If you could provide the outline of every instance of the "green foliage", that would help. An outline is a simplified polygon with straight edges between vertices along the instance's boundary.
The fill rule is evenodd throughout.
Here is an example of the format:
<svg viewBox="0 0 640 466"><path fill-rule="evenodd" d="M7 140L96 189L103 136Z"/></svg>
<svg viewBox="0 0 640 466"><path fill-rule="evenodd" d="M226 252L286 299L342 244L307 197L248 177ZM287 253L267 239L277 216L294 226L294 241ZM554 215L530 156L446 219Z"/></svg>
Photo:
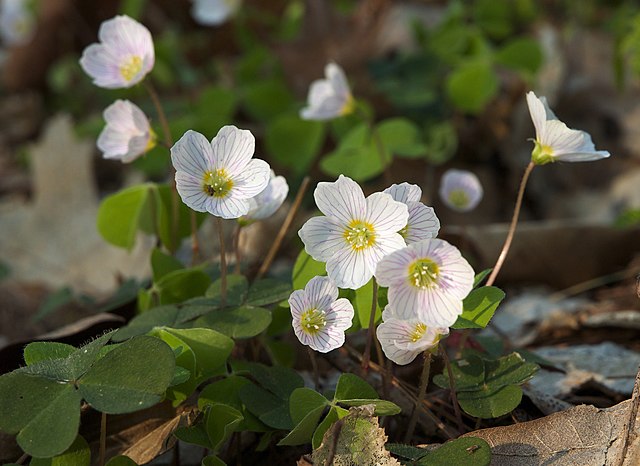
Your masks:
<svg viewBox="0 0 640 466"><path fill-rule="evenodd" d="M47 360L53 360L66 358L76 351L76 348L67 344L55 342L32 342L26 346L23 353L25 362L28 365L32 365L39 362Z"/></svg>
<svg viewBox="0 0 640 466"><path fill-rule="evenodd" d="M137 463L136 463L131 459L128 456L120 455L110 459L106 464L105 466L137 466Z"/></svg>
<svg viewBox="0 0 640 466"><path fill-rule="evenodd" d="M464 466L489 466L491 459L491 449L488 443L482 439L471 437L465 437L449 441L434 449L429 450L408 445L398 444L387 444L386 447L390 452L399 457L411 461L407 464L418 466L420 465L429 466L447 466L451 465Z"/></svg>
<svg viewBox="0 0 640 466"><path fill-rule="evenodd" d="M226 306L240 306L244 301L248 292L248 280L242 275L235 275L227 275L226 294ZM221 302L221 279L218 279L209 286L204 294L208 298L213 298L217 303Z"/></svg>
<svg viewBox="0 0 640 466"><path fill-rule="evenodd" d="M235 339L244 339L253 337L263 332L271 324L271 313L267 310L263 308L251 306L240 306L242 307L228 308L209 313L196 321L196 325L214 329L225 335Z"/></svg>
<svg viewBox="0 0 640 466"><path fill-rule="evenodd" d="M448 96L456 107L464 111L472 114L476 114L481 112L489 101L495 96L499 89L497 76L489 63L484 61L477 61L468 63L458 68L448 76L446 83L446 88Z"/></svg>
<svg viewBox="0 0 640 466"><path fill-rule="evenodd" d="M278 303L288 298L292 292L292 288L290 283L285 282L269 278L259 280L253 283L249 289L246 304L252 306L263 306Z"/></svg>
<svg viewBox="0 0 640 466"><path fill-rule="evenodd" d="M278 445L300 445L311 441L314 449L319 446L325 433L334 422L348 414L348 411L339 405L350 407L353 406L374 405L376 415L392 415L400 413L400 408L392 402L378 399L378 394L367 382L353 374L343 373L339 379L332 402L324 396L308 388L300 388L292 392L289 401L291 420L295 426L288 435L280 441ZM321 423L322 415L328 406L329 410Z"/></svg>
<svg viewBox="0 0 640 466"><path fill-rule="evenodd" d="M293 290L304 289L309 280L316 276L325 276L327 273L325 263L317 261L307 254L303 248L299 254L294 265L292 273Z"/></svg>
<svg viewBox="0 0 640 466"><path fill-rule="evenodd" d="M425 155L427 148L421 140L420 134L420 130L415 123L406 118L397 117L384 120L376 125L376 130L379 138L387 153L408 158L420 158Z"/></svg>
<svg viewBox="0 0 640 466"><path fill-rule="evenodd" d="M91 454L89 446L86 440L82 436L78 435L68 449L61 454L48 458L32 458L29 466L90 466L91 462Z"/></svg>
<svg viewBox="0 0 640 466"><path fill-rule="evenodd" d="M113 337L113 341L122 341L138 335L143 335L147 333L155 327L183 327L190 321L215 309L215 303L208 301L206 305L187 305L179 307L174 305L161 306L156 307L133 318L128 325L119 329Z"/></svg>
<svg viewBox="0 0 640 466"><path fill-rule="evenodd" d="M75 297L71 288L65 286L47 296L43 303L39 307L38 311L34 317L35 322L36 321L40 320L58 310L62 307L75 301Z"/></svg>
<svg viewBox="0 0 640 466"><path fill-rule="evenodd" d="M455 387L459 403L463 410L473 416L486 419L499 417L512 411L520 403L522 395L521 385L532 377L539 368L536 364L526 362L517 352L497 359L483 359L479 354L467 353L464 358L452 363L452 370L455 380ZM446 372L433 378L435 384L443 388L449 388L449 377Z"/></svg>
<svg viewBox="0 0 640 466"><path fill-rule="evenodd" d="M24 451L33 456L42 458L56 456L68 449L77 436L80 416L80 403L83 398L96 409L111 413L124 413L146 408L160 401L174 374L175 359L172 350L160 340L148 337L137 337L106 352L105 346L113 333L109 333L74 351L56 344L39 344L27 348L27 358L31 364L0 377L0 430L17 435L18 443Z"/></svg>
<svg viewBox="0 0 640 466"><path fill-rule="evenodd" d="M153 275L153 281L157 282L170 273L184 268L181 262L176 259L172 256L163 252L159 248L154 248L151 254L151 264Z"/></svg>
<svg viewBox="0 0 640 466"><path fill-rule="evenodd" d="M616 218L614 225L619 228L627 228L636 226L640 224L640 209L627 209L621 214Z"/></svg>
<svg viewBox="0 0 640 466"><path fill-rule="evenodd" d="M359 319L360 327L364 329L368 329L372 310L373 292L373 279L362 287L355 291L355 297L351 301L354 307L355 313ZM374 323L381 321L382 310L378 304L375 311Z"/></svg>
<svg viewBox="0 0 640 466"><path fill-rule="evenodd" d="M283 114L268 123L265 133L265 145L268 153L280 164L291 169L298 174L302 174L308 171L321 148L325 134L325 126L320 122L303 120L296 114Z"/></svg>
<svg viewBox="0 0 640 466"><path fill-rule="evenodd" d="M206 406L203 418L201 422L189 427L179 427L174 434L177 438L188 443L202 446L215 452L217 452L220 448L238 428L244 418L239 411L228 405L220 403L216 403ZM203 464L220 464L218 463L205 463L203 460Z"/></svg>
<svg viewBox="0 0 640 466"><path fill-rule="evenodd" d="M269 122L288 110L293 106L294 100L289 90L282 80L276 78L252 82L243 88L243 105L248 114L254 119L261 122Z"/></svg>
<svg viewBox="0 0 640 466"><path fill-rule="evenodd" d="M180 303L194 297L202 296L209 287L211 282L209 276L200 269L179 269L167 273L160 278L153 286L150 292L156 295L158 304L163 305L176 303Z"/></svg>
<svg viewBox="0 0 640 466"><path fill-rule="evenodd" d="M508 67L524 73L528 75L534 75L542 65L543 61L543 56L538 42L529 38L517 38L510 41L497 51L495 55L496 62Z"/></svg>
<svg viewBox="0 0 640 466"><path fill-rule="evenodd" d="M454 156L458 146L458 139L456 130L453 124L449 121L444 121L430 124L426 131L426 152L425 157L428 162L434 165L440 165L446 163Z"/></svg>
<svg viewBox="0 0 640 466"><path fill-rule="evenodd" d="M463 312L458 318L452 327L456 329L473 328L485 328L494 314L497 308L505 296L505 293L497 287L489 286L485 286L474 289L463 301Z"/></svg>

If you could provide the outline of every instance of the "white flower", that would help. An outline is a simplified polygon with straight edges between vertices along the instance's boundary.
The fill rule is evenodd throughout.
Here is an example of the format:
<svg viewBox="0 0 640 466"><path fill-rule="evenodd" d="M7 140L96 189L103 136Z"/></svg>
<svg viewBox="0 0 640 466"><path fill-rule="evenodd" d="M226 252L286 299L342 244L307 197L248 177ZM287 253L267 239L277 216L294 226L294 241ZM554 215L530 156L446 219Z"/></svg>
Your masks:
<svg viewBox="0 0 640 466"><path fill-rule="evenodd" d="M609 157L609 151L597 151L589 134L583 131L571 129L558 119L548 106L545 98L539 98L531 91L526 95L529 109L536 131L535 147L532 153L532 161L539 166L550 162L561 161L576 162L596 160Z"/></svg>
<svg viewBox="0 0 640 466"><path fill-rule="evenodd" d="M250 206L250 199L265 189L269 181L270 167L264 160L252 159L255 147L255 139L251 132L229 125L222 128L210 143L202 134L189 129L171 149L171 158L176 171L175 179L178 192L186 205L199 212L208 212L213 215L227 219L240 217L248 213Z"/></svg>
<svg viewBox="0 0 640 466"><path fill-rule="evenodd" d="M121 15L102 23L98 35L101 43L92 44L84 50L80 63L85 72L93 78L93 83L100 87L112 89L119 88L128 88L140 82L153 67L155 59L154 47L151 35L147 28L128 16Z"/></svg>
<svg viewBox="0 0 640 466"><path fill-rule="evenodd" d="M193 17L197 23L207 26L214 26L222 24L228 20L231 16L235 15L241 4L241 0L193 0L194 4L191 11Z"/></svg>
<svg viewBox="0 0 640 466"><path fill-rule="evenodd" d="M19 45L27 43L32 37L35 29L35 21L34 16L27 4L27 0L0 0L0 36L7 45Z"/></svg>
<svg viewBox="0 0 640 466"><path fill-rule="evenodd" d="M388 287L388 302L395 310L397 316L402 319L417 319L429 326L446 328L451 326L462 312L462 301L473 288L474 270L461 255L459 250L445 241L438 239L428 239L408 246L392 253L381 260L377 267L375 276L381 286Z"/></svg>
<svg viewBox="0 0 640 466"><path fill-rule="evenodd" d="M303 108L300 113L301 118L307 120L329 120L333 118L351 113L354 109L354 100L351 93L343 70L336 63L328 63L325 68L325 73L326 79L317 80L312 83L309 90L307 101L307 107Z"/></svg>
<svg viewBox="0 0 640 466"><path fill-rule="evenodd" d="M483 188L477 176L473 173L469 171L453 169L449 169L443 174L439 191L440 196L443 202L450 208L459 212L465 212L473 210L479 203L483 196Z"/></svg>
<svg viewBox="0 0 640 466"><path fill-rule="evenodd" d="M250 206L247 214L241 219L242 223L249 223L266 218L274 214L279 208L287 197L289 189L286 179L282 176L276 176L273 170L270 170L270 178L267 187L255 197L249 199Z"/></svg>
<svg viewBox="0 0 640 466"><path fill-rule="evenodd" d="M105 109L103 114L106 124L97 141L97 146L103 153L104 159L118 159L125 163L131 162L154 147L156 142L156 136L152 129L146 116L136 105L127 100L118 100Z"/></svg>
<svg viewBox="0 0 640 466"><path fill-rule="evenodd" d="M441 338L449 333L448 328L440 328L430 327L420 320L416 318L406 319L401 319L390 305L387 305L382 314L383 321L378 327L376 331L377 337L381 344L383 351L388 358L397 364L401 365L405 365L411 362L421 353L436 346Z"/></svg>
<svg viewBox="0 0 640 466"><path fill-rule="evenodd" d="M437 236L440 226L439 220L435 214L434 209L420 202L422 191L419 186L406 183L394 184L383 191L391 195L395 201L401 202L407 205L409 216L407 225L400 232L407 244L409 244L423 240L433 238Z"/></svg>
<svg viewBox="0 0 640 466"><path fill-rule="evenodd" d="M338 299L339 291L335 284L327 277L316 276L309 281L303 290L297 290L293 292L288 300L292 316L292 323L295 334L302 344L306 345L317 351L325 353L342 346L345 340L344 332L351 326L354 313L353 305L345 298Z"/></svg>
<svg viewBox="0 0 640 466"><path fill-rule="evenodd" d="M341 288L358 289L367 283L372 277L378 263L384 256L405 246L405 242L398 232L407 224L408 214L407 205L394 201L390 195L385 193L374 193L365 199L363 192L359 185L351 179L341 175L334 183L324 182L319 183L314 193L315 200L319 209L325 216L314 217L308 220L299 231L299 235L305 245L306 252L316 260L326 262L327 275Z"/></svg>

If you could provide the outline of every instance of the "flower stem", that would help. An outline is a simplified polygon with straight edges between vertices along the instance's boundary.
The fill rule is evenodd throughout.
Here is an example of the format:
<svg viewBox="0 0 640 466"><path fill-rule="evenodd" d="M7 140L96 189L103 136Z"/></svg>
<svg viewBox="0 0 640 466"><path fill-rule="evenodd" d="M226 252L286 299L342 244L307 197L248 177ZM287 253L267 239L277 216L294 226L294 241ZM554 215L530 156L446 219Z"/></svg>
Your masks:
<svg viewBox="0 0 640 466"><path fill-rule="evenodd" d="M494 282L508 254L515 232L522 204L525 189L530 175L535 166L534 162L530 162L525 171L521 181L514 211L507 237L501 251L499 256L487 281L485 286L491 286Z"/></svg>
<svg viewBox="0 0 640 466"><path fill-rule="evenodd" d="M100 434L99 457L99 465L104 466L106 457L106 432L107 414L103 412L101 414Z"/></svg>
<svg viewBox="0 0 640 466"><path fill-rule="evenodd" d="M374 125L373 119L368 115L358 106L356 106L356 112L367 126L375 145L379 158L384 170L383 174L385 183L390 185L392 181L391 173L389 168L391 161L387 161L387 156L385 153L384 145L380 136Z"/></svg>
<svg viewBox="0 0 640 466"><path fill-rule="evenodd" d="M216 217L216 220L219 238L220 248L220 260L221 282L221 294L220 307L224 308L226 304L227 290L227 274L226 251L224 237L223 225L223 221L220 217Z"/></svg>
<svg viewBox="0 0 640 466"><path fill-rule="evenodd" d="M310 347L307 347L308 354L310 359L313 371L313 379L316 391L317 390L319 390L319 373L317 361L315 353Z"/></svg>
<svg viewBox="0 0 640 466"><path fill-rule="evenodd" d="M404 441L406 443L410 442L414 432L417 423L419 412L422 407L423 401L425 398L427 388L429 380L431 360L431 354L430 350L424 351L424 363L419 386L418 394L405 436Z"/></svg>
<svg viewBox="0 0 640 466"><path fill-rule="evenodd" d="M191 262L192 266L196 265L198 261L199 257L200 248L199 243L197 232L197 219L196 215L197 215L195 211L191 210L190 215L191 228L192 246L192 255Z"/></svg>
<svg viewBox="0 0 640 466"><path fill-rule="evenodd" d="M149 80L144 80L145 87L155 107L162 130L164 140L163 145L169 149L173 146L173 142L167 117L158 94L154 87ZM172 170L171 179L171 212L172 216L171 229L171 241L177 251L178 248L178 225L179 205L178 196L175 179L175 168L171 164ZM194 222L192 222L192 236L195 236Z"/></svg>
<svg viewBox="0 0 640 466"><path fill-rule="evenodd" d="M302 202L305 193L310 183L310 177L306 176L303 180L292 205L268 253L255 278L255 280L259 280L268 271L293 220Z"/></svg>
<svg viewBox="0 0 640 466"><path fill-rule="evenodd" d="M375 328L375 317L377 308L377 304L378 286L375 277L372 277L373 282L372 303L369 324L367 331L367 338L361 366L364 372L368 371L371 353L371 346L373 339L373 335Z"/></svg>
<svg viewBox="0 0 640 466"><path fill-rule="evenodd" d="M243 226L238 222L234 231L233 240L233 246L235 253L235 259L234 274L241 274L241 265L240 267L241 258L240 245L239 247L241 233Z"/></svg>
<svg viewBox="0 0 640 466"><path fill-rule="evenodd" d="M444 345L441 345L440 352L446 367L449 380L449 384L451 396L451 400L458 425L458 428L461 433L465 433L465 427L463 422L461 413L457 397L455 381L450 361L446 352Z"/></svg>

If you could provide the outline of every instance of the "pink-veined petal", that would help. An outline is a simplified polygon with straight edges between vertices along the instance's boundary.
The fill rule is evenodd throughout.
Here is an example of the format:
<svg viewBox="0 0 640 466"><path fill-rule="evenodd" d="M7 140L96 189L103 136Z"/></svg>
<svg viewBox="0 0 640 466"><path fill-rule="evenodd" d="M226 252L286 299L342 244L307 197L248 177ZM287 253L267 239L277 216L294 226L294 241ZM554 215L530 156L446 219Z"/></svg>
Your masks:
<svg viewBox="0 0 640 466"><path fill-rule="evenodd" d="M343 230L335 221L328 217L320 216L309 219L302 227L298 233L305 246L305 250L310 256L316 260L324 262L328 261L338 250L346 246Z"/></svg>
<svg viewBox="0 0 640 466"><path fill-rule="evenodd" d="M233 184L232 191L234 197L241 199L249 199L261 193L267 186L269 182L270 168L266 161L258 159L251 159L240 174L232 177Z"/></svg>
<svg viewBox="0 0 640 466"><path fill-rule="evenodd" d="M406 247L394 252L383 258L378 264L375 271L375 275L378 282L381 286L390 287L406 283L408 274L408 267L412 262L416 260L417 256L414 249Z"/></svg>
<svg viewBox="0 0 640 466"><path fill-rule="evenodd" d="M336 252L327 262L326 266L328 275L336 284L340 288L358 289L363 286L370 280L373 275L373 271L369 269L366 256L363 250L355 250L350 247L346 247Z"/></svg>
<svg viewBox="0 0 640 466"><path fill-rule="evenodd" d="M210 197L203 191L202 184L202 180L184 171L178 171L175 176L176 184L176 188L184 204L196 211L201 212L207 212L210 201Z"/></svg>
<svg viewBox="0 0 640 466"><path fill-rule="evenodd" d="M537 97L533 91L531 91L526 94L527 103L529 108L530 115L532 119L536 132L536 139L541 141L542 139L545 126L547 120L545 107L541 100Z"/></svg>
<svg viewBox="0 0 640 466"><path fill-rule="evenodd" d="M440 228L440 223L435 213L434 209L419 202L408 202L409 217L406 229L406 233L404 237L407 244L414 243L426 239L435 238Z"/></svg>
<svg viewBox="0 0 640 466"><path fill-rule="evenodd" d="M323 310L326 312L330 310L331 304L334 301L338 298L338 288L327 276L315 276L309 281L305 287L305 292L309 306L316 309Z"/></svg>
<svg viewBox="0 0 640 466"><path fill-rule="evenodd" d="M211 142L213 153L214 169L223 169L232 177L242 175L253 156L255 151L255 139L252 133L248 130L242 130L232 125L227 125L220 129L218 133Z"/></svg>
<svg viewBox="0 0 640 466"><path fill-rule="evenodd" d="M205 173L213 169L212 152L211 146L208 140L201 134L192 130L188 130L174 145L171 149L171 156L172 162L177 171L183 171L191 175L200 179L201 184Z"/></svg>
<svg viewBox="0 0 640 466"><path fill-rule="evenodd" d="M400 184L394 184L384 190L383 192L391 195L394 200L400 202L407 204L410 202L416 202L420 201L422 195L422 191L420 187L414 184L404 182Z"/></svg>
<svg viewBox="0 0 640 466"><path fill-rule="evenodd" d="M372 224L376 233L393 232L397 232L406 226L408 219L408 209L406 205L400 202L394 201L391 195L379 192L372 194L366 198L367 213L364 220Z"/></svg>
<svg viewBox="0 0 640 466"><path fill-rule="evenodd" d="M340 220L345 226L354 220L363 220L366 212L366 204L363 192L360 186L350 178L340 175L337 181L333 182L319 182L314 192L314 197L319 210L325 215L333 217Z"/></svg>

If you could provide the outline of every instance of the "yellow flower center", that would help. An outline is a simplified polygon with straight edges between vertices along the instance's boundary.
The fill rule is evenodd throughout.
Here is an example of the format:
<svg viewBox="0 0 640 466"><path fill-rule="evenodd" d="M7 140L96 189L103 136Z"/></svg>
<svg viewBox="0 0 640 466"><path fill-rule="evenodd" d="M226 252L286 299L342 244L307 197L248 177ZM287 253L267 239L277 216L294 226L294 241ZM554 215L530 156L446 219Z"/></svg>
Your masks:
<svg viewBox="0 0 640 466"><path fill-rule="evenodd" d="M432 287L437 284L437 281L439 273L439 267L437 263L427 258L415 260L409 267L409 283L419 289L427 289Z"/></svg>
<svg viewBox="0 0 640 466"><path fill-rule="evenodd" d="M136 77L138 73L142 70L143 62L142 58L138 55L134 55L120 65L120 72L122 76L126 81L130 81Z"/></svg>
<svg viewBox="0 0 640 466"><path fill-rule="evenodd" d="M214 197L223 198L229 194L233 186L233 182L224 169L218 169L214 171L209 171L204 174L202 187L204 192L208 195Z"/></svg>
<svg viewBox="0 0 640 466"><path fill-rule="evenodd" d="M326 323L326 315L324 311L316 309L310 309L301 314L301 324L303 331L311 335L315 335L325 327Z"/></svg>
<svg viewBox="0 0 640 466"><path fill-rule="evenodd" d="M355 99L350 94L347 100L343 106L340 111L340 115L342 116L347 115L351 113L355 110L356 104Z"/></svg>
<svg viewBox="0 0 640 466"><path fill-rule="evenodd" d="M149 129L149 138L147 144L145 148L145 152L147 152L151 150L156 146L157 140L157 136L153 129Z"/></svg>
<svg viewBox="0 0 640 466"><path fill-rule="evenodd" d="M454 190L449 193L448 199L451 203L453 205L458 208L462 209L467 207L470 201L468 193L461 189L457 189L459 190Z"/></svg>
<svg viewBox="0 0 640 466"><path fill-rule="evenodd" d="M532 152L532 161L537 165L543 165L555 161L553 148L551 146L542 144L536 139L534 148Z"/></svg>
<svg viewBox="0 0 640 466"><path fill-rule="evenodd" d="M425 324L421 323L417 323L414 328L412 333L410 334L410 338L412 342L416 342L422 338L426 332L427 331L427 327Z"/></svg>
<svg viewBox="0 0 640 466"><path fill-rule="evenodd" d="M375 231L373 225L367 222L356 220L352 220L344 231L343 235L348 244L355 250L363 250L375 244Z"/></svg>
<svg viewBox="0 0 640 466"><path fill-rule="evenodd" d="M406 225L406 226L399 231L398 232L402 237L406 239L406 237L408 233L409 228L409 224Z"/></svg>

